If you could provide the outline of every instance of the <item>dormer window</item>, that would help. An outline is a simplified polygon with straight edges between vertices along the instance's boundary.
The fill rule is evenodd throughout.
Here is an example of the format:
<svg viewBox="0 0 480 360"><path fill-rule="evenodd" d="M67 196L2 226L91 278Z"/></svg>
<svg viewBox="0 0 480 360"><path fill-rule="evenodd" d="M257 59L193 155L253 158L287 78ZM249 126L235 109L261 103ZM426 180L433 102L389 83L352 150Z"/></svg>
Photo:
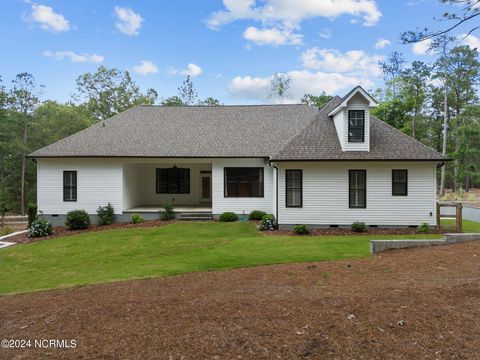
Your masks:
<svg viewBox="0 0 480 360"><path fill-rule="evenodd" d="M348 142L363 143L365 134L365 110L348 110Z"/></svg>

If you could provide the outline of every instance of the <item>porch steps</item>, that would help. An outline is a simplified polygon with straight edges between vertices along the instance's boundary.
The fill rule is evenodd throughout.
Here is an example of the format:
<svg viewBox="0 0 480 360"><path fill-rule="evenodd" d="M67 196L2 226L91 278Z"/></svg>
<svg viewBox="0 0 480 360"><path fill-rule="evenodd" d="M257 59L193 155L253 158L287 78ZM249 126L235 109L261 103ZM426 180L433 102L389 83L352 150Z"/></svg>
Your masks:
<svg viewBox="0 0 480 360"><path fill-rule="evenodd" d="M201 212L182 212L178 214L178 219L184 221L208 221L212 220L212 212L203 211Z"/></svg>

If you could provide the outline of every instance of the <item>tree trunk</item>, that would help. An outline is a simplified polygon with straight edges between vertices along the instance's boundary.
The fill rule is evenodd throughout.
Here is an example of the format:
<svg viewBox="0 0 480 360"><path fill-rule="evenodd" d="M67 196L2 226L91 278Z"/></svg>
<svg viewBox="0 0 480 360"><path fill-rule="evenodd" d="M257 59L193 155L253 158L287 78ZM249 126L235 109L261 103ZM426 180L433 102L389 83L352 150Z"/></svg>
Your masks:
<svg viewBox="0 0 480 360"><path fill-rule="evenodd" d="M27 144L27 134L28 136L27 127L27 121L25 118L24 124L23 145L22 156L21 177L21 215L24 216L25 214L25 180L26 166Z"/></svg>
<svg viewBox="0 0 480 360"><path fill-rule="evenodd" d="M417 108L415 105L414 114L414 115L412 123L412 136L414 140L416 137L416 126L417 114L418 110L417 112Z"/></svg>
<svg viewBox="0 0 480 360"><path fill-rule="evenodd" d="M445 158L447 154L447 143L448 121L448 90L447 85L445 82L444 93L444 116L443 131L442 154ZM445 176L446 164L444 164L441 169L440 193L441 197L445 195Z"/></svg>

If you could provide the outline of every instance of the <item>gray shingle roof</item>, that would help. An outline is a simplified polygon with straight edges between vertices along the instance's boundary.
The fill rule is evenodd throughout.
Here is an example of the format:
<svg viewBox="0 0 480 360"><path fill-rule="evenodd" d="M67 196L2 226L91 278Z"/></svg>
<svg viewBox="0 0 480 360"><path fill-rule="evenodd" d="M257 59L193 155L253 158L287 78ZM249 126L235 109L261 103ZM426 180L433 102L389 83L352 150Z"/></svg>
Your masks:
<svg viewBox="0 0 480 360"><path fill-rule="evenodd" d="M271 157L276 160L445 160L442 155L396 130L378 119L372 117L370 152L343 152L337 136L333 120L326 115L342 101L336 97L319 111L307 105L261 105L257 106L181 107L139 106L119 114L107 120L34 152L30 156L35 158L46 157Z"/></svg>
<svg viewBox="0 0 480 360"><path fill-rule="evenodd" d="M276 153L286 145L288 141L313 121L318 111L308 105L261 105L259 106L231 106L209 107L199 106L183 107L139 106L118 114L105 121L105 126L99 123L73 135L32 153L30 157L92 157L96 156L109 157L268 157Z"/></svg>
<svg viewBox="0 0 480 360"><path fill-rule="evenodd" d="M341 97L335 97L320 110L316 119L291 140L282 150L272 157L273 160L435 160L439 161L446 160L441 154L408 136L375 117L371 116L370 141L370 151L342 151L333 120L326 115L342 102Z"/></svg>

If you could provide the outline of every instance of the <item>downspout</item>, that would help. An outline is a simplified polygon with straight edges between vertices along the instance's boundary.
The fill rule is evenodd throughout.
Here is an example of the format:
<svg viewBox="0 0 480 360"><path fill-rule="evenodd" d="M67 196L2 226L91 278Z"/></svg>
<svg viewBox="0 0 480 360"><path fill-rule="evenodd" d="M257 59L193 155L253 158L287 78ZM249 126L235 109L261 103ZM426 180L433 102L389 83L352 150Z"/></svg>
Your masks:
<svg viewBox="0 0 480 360"><path fill-rule="evenodd" d="M279 189L278 185L279 183L279 171L278 167L271 162L271 160L268 161L269 166L274 167L272 168L276 169L276 192L275 197L276 195L276 204L275 215L277 226L278 228L279 220L278 216L279 210L279 195L278 197Z"/></svg>

